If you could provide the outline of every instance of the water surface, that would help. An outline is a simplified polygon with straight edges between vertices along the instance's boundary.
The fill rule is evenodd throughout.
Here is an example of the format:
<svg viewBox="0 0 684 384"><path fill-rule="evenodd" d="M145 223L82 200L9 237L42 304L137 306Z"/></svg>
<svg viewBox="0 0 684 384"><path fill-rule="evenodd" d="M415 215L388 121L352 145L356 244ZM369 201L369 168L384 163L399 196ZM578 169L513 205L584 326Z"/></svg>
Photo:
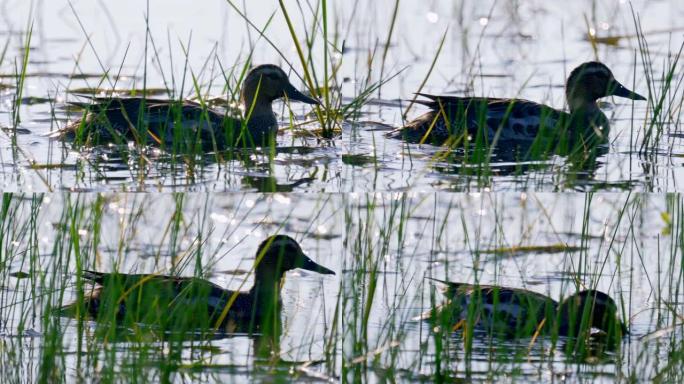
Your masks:
<svg viewBox="0 0 684 384"><path fill-rule="evenodd" d="M151 379L168 373L175 379L237 380L268 372L291 377L315 376L379 381L390 372L400 381L431 380L436 374L481 380L507 377L542 382L563 376L573 382L588 379L632 379L675 378L680 366L681 331L677 314L681 309L681 197L664 195L617 194L593 196L580 194L374 194L320 195L297 194L125 195L66 194L12 199L6 207L15 220L5 223L6 268L2 273L2 341L8 350L2 356L7 378L16 374L19 381L45 373L45 364L63 366L64 379L113 375L142 375ZM258 242L276 231L294 236L312 259L338 273L330 278L300 270L288 273L283 290L284 331L276 358L254 355L254 338L241 334L178 345L145 338L103 343L96 336L94 323L86 322L86 332L79 331L78 322L45 314L46 307L71 301L75 296L75 265L102 270L194 274L198 264L204 277L226 288L247 290L253 283L249 271ZM452 333L438 349L431 325L414 318L444 299L426 277L524 288L556 298L590 286L609 293L618 303L631 331L616 350L577 359L562 352L562 342L555 348L543 336L530 345L530 339L503 341L476 334L471 354L465 354L461 333ZM105 230L95 233L92 221L99 220ZM15 277L20 270L31 274L24 279ZM92 356L79 363L78 356Z"/></svg>
<svg viewBox="0 0 684 384"><path fill-rule="evenodd" d="M0 138L3 186L6 190L159 191L274 191L347 192L351 191L592 190L677 191L679 186L681 139L678 127L682 101L680 64L674 62L683 38L678 21L684 14L684 9L678 1L590 2L553 3L542 1L501 2L401 3L392 29L393 1L329 4L328 26L330 67L338 70L329 84L344 105L379 81L383 86L373 91L358 112L337 124L341 131L332 141L302 137L301 131L321 129L308 106L292 104L292 114L281 102L274 105L282 124L279 146L310 147L311 151L279 153L274 159L218 160L210 154L199 159L177 159L147 151L84 150L45 136L80 116L64 104L78 99L73 91L146 89L155 96L198 97L192 78L196 78L203 97L226 97L226 76L231 89L238 87L230 71L241 69L251 52L252 63L274 63L287 67L296 86L304 88L302 67L279 5L258 1L236 7L255 27L267 27L262 38L226 1L210 1L189 10L185 1L151 1L147 4L131 0L115 3L50 1L32 7L22 2L6 2L3 22L8 50L2 63L2 126L8 127ZM462 156L445 157L439 147L410 145L385 138L386 131L421 113L425 108L408 104L414 92L526 98L561 109L565 107L563 86L568 72L581 62L597 59L607 64L621 82L650 98L649 103L609 98L601 104L613 123L609 146L593 165L576 170L560 156L525 165L493 158L488 168L462 164ZM300 42L317 34L311 49L303 46L319 79L324 73L323 26L316 7L292 4L287 9ZM12 113L27 42L28 62L18 118ZM670 89L663 80L665 71L675 68ZM633 15L638 17L645 41L639 41ZM298 125L296 133L289 129L291 116ZM657 116L653 111L662 99L663 108ZM589 32L598 37L594 45L587 38ZM444 45L437 56L442 37Z"/></svg>

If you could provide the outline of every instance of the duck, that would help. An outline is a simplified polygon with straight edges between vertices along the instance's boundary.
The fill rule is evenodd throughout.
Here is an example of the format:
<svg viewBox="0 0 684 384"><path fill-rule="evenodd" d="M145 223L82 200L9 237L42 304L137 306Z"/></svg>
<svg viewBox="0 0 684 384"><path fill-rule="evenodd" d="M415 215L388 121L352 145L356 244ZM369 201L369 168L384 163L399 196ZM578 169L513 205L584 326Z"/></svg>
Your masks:
<svg viewBox="0 0 684 384"><path fill-rule="evenodd" d="M609 120L596 103L598 99L609 96L617 96L633 100L647 100L646 98L628 89L617 81L609 68L601 62L592 61L581 64L572 71L566 82L565 91L569 112L558 110L551 107L528 100L499 98L446 96L418 93L416 94L427 99L415 101L430 108L427 112L388 134L392 138L401 139L411 143L425 143L439 145L458 143L457 139L463 137L464 128L470 138L479 137L487 143L492 144L496 138L501 147L522 146L529 146L536 141L548 149L558 145L574 146L578 144L593 145L607 142L609 130Z"/></svg>
<svg viewBox="0 0 684 384"><path fill-rule="evenodd" d="M58 132L57 137L72 139L80 138L81 142L96 144L137 142L173 148L174 143L184 142L191 148L213 149L218 150L233 147L255 147L269 145L278 131L278 120L272 109L272 102L283 97L292 100L314 105L320 105L319 101L302 93L291 84L286 73L278 65L264 64L251 69L246 76L241 89L240 100L242 109L246 118L241 117L237 108L229 109L227 113L220 112L198 102L187 100L181 101L139 97L90 97L88 102L72 102L72 104L85 110L83 116Z"/></svg>
<svg viewBox="0 0 684 384"><path fill-rule="evenodd" d="M120 324L144 324L160 326L165 330L195 330L214 329L220 332L260 332L267 321L280 315L280 291L286 272L297 268L325 275L335 275L334 271L316 263L305 254L297 241L286 235L274 235L266 239L259 245L253 270L255 283L249 291L233 291L225 289L209 281L195 277L183 277L154 274L139 274L109 273L83 270L82 278L94 283L94 289L84 292L82 304L75 302L60 308L60 316L93 319L97 321L116 321Z"/></svg>
<svg viewBox="0 0 684 384"><path fill-rule="evenodd" d="M490 334L502 336L506 338L531 337L537 334L556 334L560 336L578 337L582 334L592 337L611 337L617 335L617 340L630 332L627 327L618 317L618 306L608 294L592 289L579 291L558 302L545 295L529 290L491 285L476 285L432 279L444 286L442 292L447 298L446 302L421 315L421 319L438 322L445 321L455 330L464 327L471 320L473 329L478 329Z"/></svg>

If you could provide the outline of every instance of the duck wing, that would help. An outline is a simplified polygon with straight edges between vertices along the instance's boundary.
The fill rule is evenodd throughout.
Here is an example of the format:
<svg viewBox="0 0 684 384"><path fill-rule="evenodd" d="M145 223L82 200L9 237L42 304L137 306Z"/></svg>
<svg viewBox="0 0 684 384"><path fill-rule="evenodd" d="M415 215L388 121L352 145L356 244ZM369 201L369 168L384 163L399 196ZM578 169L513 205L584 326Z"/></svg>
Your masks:
<svg viewBox="0 0 684 384"><path fill-rule="evenodd" d="M77 95L80 97L89 100L85 102L79 101L69 101L68 104L84 109L87 109L95 113L100 113L109 110L124 110L130 112L137 110L139 110L143 103L147 106L160 105L168 105L175 102L174 100L151 98L135 97L102 97L86 95Z"/></svg>
<svg viewBox="0 0 684 384"><path fill-rule="evenodd" d="M567 113L559 111L545 105L522 99L497 99L485 101L472 102L468 111L469 128L478 127L483 125L488 126L490 138L498 132L500 141L532 141L540 137L540 133L549 134L556 130L560 123L571 116Z"/></svg>
<svg viewBox="0 0 684 384"><path fill-rule="evenodd" d="M223 289L215 284L201 278L148 274L107 273L85 270L82 277L95 283L99 286L86 294L84 305L92 317L113 316L119 319L129 318L134 322L154 324L183 321L183 324L197 328L201 326L212 326L211 320L222 311L233 292ZM70 304L62 309L74 308L74 304Z"/></svg>
<svg viewBox="0 0 684 384"><path fill-rule="evenodd" d="M104 287L114 285L118 285L127 290L139 287L152 287L152 286L173 288L174 294L180 294L185 289L192 285L196 285L205 286L218 289L225 291L224 289L209 281L195 277L184 277L152 274L116 273L99 272L88 270L83 270L83 278L96 283Z"/></svg>
<svg viewBox="0 0 684 384"><path fill-rule="evenodd" d="M161 292L172 295L174 298L190 288L203 287L211 291L218 290L222 292L230 292L209 281L194 277L185 277L151 274L134 274L98 272L90 270L83 270L83 278L92 281L96 283L104 288L115 287L126 290L139 289L157 289Z"/></svg>
<svg viewBox="0 0 684 384"><path fill-rule="evenodd" d="M89 102L69 102L69 104L78 106L84 109L88 109L90 114L99 114L104 115L111 120L127 120L132 124L137 124L139 114L143 111L144 123L151 125L159 124L161 121L166 122L176 114L178 118L187 119L197 119L201 118L203 114L213 121L211 122L220 121L224 115L209 108L203 108L201 104L193 101L183 101L163 99L156 99L137 97L116 98L98 97L89 97Z"/></svg>
<svg viewBox="0 0 684 384"><path fill-rule="evenodd" d="M442 310L447 308L451 311L452 315L460 320L469 319L475 319L475 326L508 336L528 336L534 333L544 320L553 321L559 304L547 296L528 290L487 285L476 285L436 280L445 285L443 292L448 299Z"/></svg>
<svg viewBox="0 0 684 384"><path fill-rule="evenodd" d="M417 94L430 100L417 100L416 102L429 107L431 111L411 122L407 127L423 126L435 119L436 113L446 114L450 124L457 127L465 126L470 134L474 135L481 131L485 132L490 142L498 132L500 141L531 141L538 137L541 130L552 130L562 121L569 118L569 114L538 103L522 99L511 99L480 97L466 97L434 95L420 93Z"/></svg>
<svg viewBox="0 0 684 384"><path fill-rule="evenodd" d="M450 96L446 95L437 95L422 93L416 93L416 95L426 98L430 100L416 100L415 103L423 105L435 110L440 110L443 106L448 108L460 105L467 105L471 103L504 101L508 99L498 98L476 97Z"/></svg>
<svg viewBox="0 0 684 384"><path fill-rule="evenodd" d="M170 146L179 141L192 145L200 138L203 146L212 147L215 142L219 148L226 146L226 131L239 131L242 125L240 118L219 112L192 101L163 100L138 97L123 98L89 97L89 102L69 102L86 110L84 117L65 128L63 135L72 136L83 125L90 134L97 135L95 139L100 142L124 142L130 140L139 141L147 135L149 142Z"/></svg>
<svg viewBox="0 0 684 384"><path fill-rule="evenodd" d="M83 127L88 136L93 136L97 142L124 142L141 138L138 127L140 123L148 127L146 118L151 110L168 109L174 101L157 99L149 99L138 97L115 98L111 97L86 97L89 102L68 102L85 110L83 116L64 128L61 136L71 137ZM154 133L157 127L149 128Z"/></svg>
<svg viewBox="0 0 684 384"><path fill-rule="evenodd" d="M148 282L152 282L157 283L164 282L168 283L181 281L191 279L191 278L164 275L150 274L130 274L115 272L111 273L94 271L92 270L82 270L82 276L83 278L103 286L115 283L123 284L124 288L130 288L134 285L144 284Z"/></svg>

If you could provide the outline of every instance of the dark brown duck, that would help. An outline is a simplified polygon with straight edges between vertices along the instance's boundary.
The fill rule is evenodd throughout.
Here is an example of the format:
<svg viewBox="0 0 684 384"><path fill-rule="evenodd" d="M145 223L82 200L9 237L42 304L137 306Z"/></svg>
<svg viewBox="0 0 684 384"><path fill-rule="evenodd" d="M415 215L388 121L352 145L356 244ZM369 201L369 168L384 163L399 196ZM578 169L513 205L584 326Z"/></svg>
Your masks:
<svg viewBox="0 0 684 384"><path fill-rule="evenodd" d="M487 285L474 285L432 279L444 285L443 293L447 301L421 316L424 320L447 321L452 327L459 328L466 326L468 317L473 319L472 327L491 333L507 337L530 337L537 333L576 337L583 333L591 335L592 329L606 335L620 337L628 333L628 328L618 317L618 308L611 296L596 290L583 290L575 293L558 302L544 295L529 290Z"/></svg>
<svg viewBox="0 0 684 384"><path fill-rule="evenodd" d="M83 117L69 125L61 132L61 136L70 138L81 137L83 142L95 144L136 142L136 143L157 145L169 148L179 144L187 148L201 148L205 150L217 150L233 147L254 147L268 145L274 138L278 130L278 121L272 109L272 102L282 97L310 104L320 104L317 100L303 94L290 83L285 72L277 66L268 64L256 67L248 73L241 90L241 104L244 116L240 116L231 111L224 113L212 109L195 102L142 98L94 98L88 103L73 103L85 109Z"/></svg>
<svg viewBox="0 0 684 384"><path fill-rule="evenodd" d="M158 326L165 330L215 329L228 332L251 332L260 331L264 322L278 316L281 304L280 297L280 287L287 271L298 268L332 276L334 272L316 263L306 256L297 242L289 236L277 235L268 238L261 243L257 251L254 272L254 286L247 292L237 292L224 289L206 280L192 277L180 277L150 274L130 274L83 271L83 278L93 282L98 286L85 294L83 304L73 303L61 308L61 315L73 317L85 315L95 320L128 324L144 323Z"/></svg>
<svg viewBox="0 0 684 384"><path fill-rule="evenodd" d="M616 80L608 67L599 62L587 62L574 69L567 80L565 91L569 109L568 113L529 100L477 97L440 96L425 94L418 94L430 100L417 102L427 106L431 110L390 134L391 137L405 140L409 142L441 145L456 141L466 133L472 138L481 137L488 143L493 143L495 139L503 145L529 144L537 140L546 146L553 147L559 144L575 145L579 143L601 143L607 140L609 129L609 120L596 104L598 99L608 96L617 96L637 100L646 100L644 97L626 88Z"/></svg>

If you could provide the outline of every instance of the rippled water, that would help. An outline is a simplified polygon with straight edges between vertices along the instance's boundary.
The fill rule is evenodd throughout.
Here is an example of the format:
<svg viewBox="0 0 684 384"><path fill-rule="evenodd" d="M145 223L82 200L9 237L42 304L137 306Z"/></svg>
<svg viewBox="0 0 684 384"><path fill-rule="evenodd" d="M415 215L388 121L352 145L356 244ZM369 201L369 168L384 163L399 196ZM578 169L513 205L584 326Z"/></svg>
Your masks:
<svg viewBox="0 0 684 384"><path fill-rule="evenodd" d="M13 202L9 205L15 219L5 232L16 240L5 243L11 257L3 274L4 302L16 309L2 314L4 342L8 347L25 343L27 358L16 361L5 355L5 366L17 365L25 372L33 372L40 366L35 358L43 333L49 334L39 315L47 303L69 302L76 294L71 269L76 260L67 247L77 235L82 245L81 262L101 270L110 270L115 262L121 270L142 272L167 271L175 265L183 275L193 274L194 259L198 258L213 282L232 289L247 289L252 283L248 273L258 242L278 230L296 237L309 257L337 272L332 278L302 271L289 273L283 290L285 331L281 341L281 375L294 368L298 375L315 374L339 378L340 372L322 362L343 359L353 372L361 319L368 311L367 342L369 350L380 350L363 378L380 381L384 366L406 381L434 373L436 358L429 324L413 319L430 306L435 287L426 277L522 287L557 298L574 290L576 284L609 292L624 310L631 331L619 350L594 357L591 364L574 365L573 360L541 339L530 348L527 340L491 344L487 337L476 337L471 358L464 360L462 341L457 333L447 352L452 361L444 363L451 375L482 379L512 372L537 382L562 377L573 379L631 377L642 380L667 371L667 354L678 349L678 328L666 330L681 309L681 225L681 197L619 194L596 196L577 194L391 194L379 195L217 194L201 196L65 194ZM244 375L259 374L263 363L252 354L253 338L239 335L206 342L199 352L189 341L187 355L177 362L198 363L196 353L206 353L205 367L196 374L236 379ZM73 352L78 349L76 322L62 318L62 349L66 378L79 376ZM158 348L146 341L122 344L114 350L124 374L128 364ZM174 222L174 214L181 214L179 237L169 236L165 229ZM105 232L97 236L90 225L100 211ZM21 227L34 220L37 235L21 236ZM65 217L78 217L73 235L63 224ZM34 271L29 278L16 279L7 272ZM176 368L174 376L192 378L193 372ZM162 368L151 366L142 370L154 377ZM325 351L332 346L337 357L327 361ZM39 252L34 258L20 257L34 248ZM21 297L31 297L33 305L28 307ZM574 248L553 249L562 243ZM95 238L100 242L91 250Z"/></svg>
<svg viewBox="0 0 684 384"><path fill-rule="evenodd" d="M168 90L195 97L190 74L196 76L206 96L222 96L225 81L220 71L242 65L253 46L253 63L293 63L293 69L301 76L302 68L278 5L251 1L244 12L256 26L263 25L276 13L264 36L259 37L227 3L217 0L189 10L183 1L150 1L148 11L144 3L129 1L110 3L41 1L29 18L29 4L5 1L5 34L8 47L2 66L4 127L13 127L12 104L17 95L15 74L20 73L29 22L34 19L18 128L5 130L0 143L5 190L151 190L262 191L284 190L326 192L416 190L616 190L677 191L681 148L678 126L682 93L673 85L666 98L667 119L662 119L664 132L645 155L639 151L661 93L663 72L672 61L683 39L677 23L684 10L677 1L633 2L650 51L655 92L648 103L606 99L603 106L613 122L609 147L594 165L577 171L569 169L562 156L523 168L494 158L486 172L462 165L458 156L436 162L437 147L410 145L383 137L387 129L402 125L402 114L411 119L424 109L415 105L406 110L414 91L526 98L564 109L563 85L570 70L579 63L598 58L612 68L617 79L645 95L649 94L630 6L627 2L594 3L586 1L566 4L537 1L438 3L400 3L390 48L383 54L394 4L389 1L355 5L333 4L329 22L339 52L333 52L344 102L350 102L367 84L386 79L356 117L342 122L343 133L331 142L303 138L288 131L278 141L280 146L312 147L312 151L280 153L274 160L234 161L173 161L167 156L75 150L70 144L48 139L45 135L79 116L64 103L79 99L71 92L87 88ZM291 15L299 36L304 36L305 20L311 20L311 10L302 8ZM586 38L588 22L599 38L615 37L594 48ZM317 71L322 71L322 50L318 39L311 50ZM282 118L283 129L289 125L289 114L280 102L275 108ZM426 78L442 37L446 38L431 75ZM296 117L304 121L308 106L293 105ZM303 125L306 130L318 128L316 122ZM295 74L291 75L296 86L303 86ZM149 36L146 32L145 15L149 15ZM680 79L680 71L675 71L675 85Z"/></svg>
<svg viewBox="0 0 684 384"><path fill-rule="evenodd" d="M0 172L3 190L30 194L3 197L0 249L0 374L5 380L34 381L47 374L69 381L84 377L111 380L139 375L151 381L244 381L267 380L430 381L436 378L493 381L677 381L681 379L682 247L682 200L679 194L640 194L680 190L682 67L676 55L684 41L681 26L684 4L674 0L548 2L539 0L499 1L400 2L393 30L393 0L328 2L330 50L343 103L349 103L371 84L382 81L358 112L340 123L341 133L329 141L302 134L320 128L307 105L274 103L282 127L276 154L257 152L217 160L216 156L172 156L153 148L78 148L47 136L80 115L66 104L86 89L149 90L155 95L196 96L193 75L206 97L225 97L223 71L240 70L251 52L253 63L276 63L288 69L294 85L304 90L300 60L278 3L255 0L234 5L250 19L251 26L224 0L192 4L181 0L103 1L0 1L0 43L7 42L0 64ZM97 343L74 322L45 313L47 308L72 300L77 293L74 270L84 267L107 270L192 274L197 265L212 282L230 289L247 289L253 282L248 272L260 240L276 232L294 236L313 260L337 272L333 278L299 271L289 273L283 290L285 329L277 356L260 356L255 338L240 334L199 342L191 339L177 350L170 344L144 338L126 342ZM595 164L575 170L562 156L523 164L494 157L487 165L463 163L463 154L434 146L407 144L384 135L426 109L409 104L414 92L525 98L564 109L564 79L577 64L597 58L609 66L619 81L650 99L649 103L607 98L600 104L613 123L609 143ZM505 341L476 336L471 354L465 354L463 335L455 331L438 349L433 328L414 318L443 298L427 277L525 288L557 298L581 287L594 287L612 295L629 321L631 333L616 350L576 359L544 339ZM317 35L310 53L318 76L323 73L322 25L312 21L319 2L284 2L299 37ZM653 70L649 84L633 18L632 7L643 31ZM25 52L29 56L23 91L17 92ZM664 71L674 68L670 89L665 92ZM586 38L589 28L600 39L595 46ZM653 120L662 132L647 134ZM443 36L444 46L430 71ZM64 191L33 196L34 191ZM263 38L255 28L266 28Z"/></svg>

